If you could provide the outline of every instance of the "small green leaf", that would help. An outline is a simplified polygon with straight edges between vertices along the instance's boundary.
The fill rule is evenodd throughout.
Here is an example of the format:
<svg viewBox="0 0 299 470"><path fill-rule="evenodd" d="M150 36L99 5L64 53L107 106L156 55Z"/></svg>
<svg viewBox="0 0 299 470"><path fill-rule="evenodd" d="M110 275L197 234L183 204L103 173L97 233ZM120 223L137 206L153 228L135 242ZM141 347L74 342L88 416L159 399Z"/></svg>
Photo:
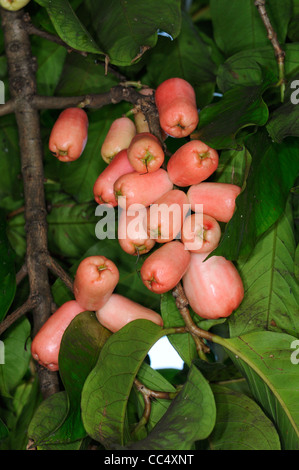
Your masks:
<svg viewBox="0 0 299 470"><path fill-rule="evenodd" d="M4 213L0 210L0 287L0 322L5 317L8 310L14 298L16 290L16 283L14 262L15 254L12 249L8 240L6 232L6 223Z"/></svg>

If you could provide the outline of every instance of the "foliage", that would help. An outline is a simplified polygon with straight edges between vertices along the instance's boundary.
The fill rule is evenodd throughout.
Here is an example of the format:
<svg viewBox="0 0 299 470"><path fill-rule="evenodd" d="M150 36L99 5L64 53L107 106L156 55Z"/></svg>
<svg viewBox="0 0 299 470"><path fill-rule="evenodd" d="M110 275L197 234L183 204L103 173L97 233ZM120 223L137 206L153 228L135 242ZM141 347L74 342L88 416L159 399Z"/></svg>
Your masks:
<svg viewBox="0 0 299 470"><path fill-rule="evenodd" d="M207 362L200 359L190 333L174 334L173 328L184 324L171 293L158 296L148 291L139 279L140 260L125 254L115 239L98 240L95 233L98 218L92 191L94 181L106 165L100 157L100 149L111 122L134 107L125 102L87 111L90 123L88 142L82 158L73 163L62 164L51 156L47 146L50 131L58 115L58 110L42 110L40 118L44 149L45 192L48 209L48 244L52 254L72 276L80 260L92 254L103 254L113 260L120 270L120 281L115 291L162 313L164 329L145 320L138 320L112 335L99 324L92 312L85 312L74 319L64 334L59 363L63 390L45 400L41 400L30 355L31 322L26 318L10 327L2 337L5 347L5 364L0 364L0 448L24 449L30 439L38 449L85 449L91 441L100 449L148 449L299 450L298 384L299 374L296 350L299 333L298 300L298 185L299 106L291 103L292 83L299 76L299 28L296 14L299 7L297 0L267 2L268 14L285 55L285 91L282 103L277 59L253 0L238 2L209 0L179 1L138 0L99 2L92 0L37 0L26 7L35 25L60 37L71 47L86 52L86 56L66 52L64 47L41 38L32 37L32 49L38 63L37 80L38 93L50 96L71 96L106 92L119 81L110 67L105 74L104 60L129 80L155 88L165 79L176 76L186 79L193 85L200 110L198 127L192 137L198 137L219 151L220 164L210 180L237 184L242 187L235 214L229 223L222 225L222 239L215 253L233 261L241 274L245 289L244 301L233 315L225 320L211 321L193 317L199 327L216 335ZM0 321L23 303L29 292L28 280L24 280L16 289L15 273L23 265L26 248L23 192L16 123L12 116L0 117ZM183 371L153 370L148 363L148 350L165 334L185 362ZM169 393L169 399L154 399L148 422L142 422L143 400L134 387L135 376L148 388ZM53 297L58 306L73 297L61 281L50 279ZM3 35L0 31L0 77L10 98ZM186 140L167 137L166 144L171 153Z"/></svg>

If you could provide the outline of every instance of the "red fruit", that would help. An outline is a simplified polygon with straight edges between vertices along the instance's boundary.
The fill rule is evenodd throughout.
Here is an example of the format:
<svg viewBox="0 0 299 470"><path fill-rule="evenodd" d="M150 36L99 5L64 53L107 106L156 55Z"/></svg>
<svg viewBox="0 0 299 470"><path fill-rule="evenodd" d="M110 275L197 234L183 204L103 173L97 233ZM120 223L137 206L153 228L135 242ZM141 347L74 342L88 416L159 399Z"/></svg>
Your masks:
<svg viewBox="0 0 299 470"><path fill-rule="evenodd" d="M128 149L128 158L131 164L138 173L154 172L159 169L163 163L165 158L163 149L158 139L152 134L148 132L144 132L136 135L132 140Z"/></svg>
<svg viewBox="0 0 299 470"><path fill-rule="evenodd" d="M86 146L88 134L88 118L86 112L80 108L68 108L61 112L52 129L49 140L49 149L60 161L65 162L73 161L79 158Z"/></svg>
<svg viewBox="0 0 299 470"><path fill-rule="evenodd" d="M130 163L127 156L127 151L128 150L124 149L117 154L113 159L110 164L106 167L98 177L94 184L93 190L95 201L99 204L109 204L113 206L113 207L117 206L117 201L115 197L114 190L114 183L119 177L123 175L134 171L134 169Z"/></svg>
<svg viewBox="0 0 299 470"><path fill-rule="evenodd" d="M111 295L119 280L119 272L115 264L104 256L90 256L81 261L77 269L74 282L74 294L77 302L85 310L94 311L102 307L107 301Z"/></svg>
<svg viewBox="0 0 299 470"><path fill-rule="evenodd" d="M219 160L218 152L199 140L193 140L181 146L170 158L167 165L167 171L172 182L177 186L184 187L199 183L207 178L217 169Z"/></svg>
<svg viewBox="0 0 299 470"><path fill-rule="evenodd" d="M231 218L235 209L235 203L236 197L241 193L241 188L236 185L224 183L203 182L196 185L192 185L187 192L188 198L191 205L191 209L196 212L199 211L203 211L204 213L213 217L217 220L223 222L228 222ZM197 208L196 205L200 205Z"/></svg>
<svg viewBox="0 0 299 470"><path fill-rule="evenodd" d="M136 133L135 123L128 117L122 117L113 121L107 133L101 148L101 155L104 161L109 164L114 157L122 150L128 148L132 139Z"/></svg>
<svg viewBox="0 0 299 470"><path fill-rule="evenodd" d="M147 210L147 232L150 237L160 243L168 242L177 237L181 230L185 217L188 212L190 205L186 194L180 190L175 189L169 191L163 195L150 206Z"/></svg>
<svg viewBox="0 0 299 470"><path fill-rule="evenodd" d="M182 229L181 236L181 240L189 251L197 253L207 253L213 251L218 246L221 235L221 229L219 224L213 217L200 213L188 215L185 220Z"/></svg>
<svg viewBox="0 0 299 470"><path fill-rule="evenodd" d="M140 272L141 278L145 286L154 293L161 294L167 292L176 286L188 268L190 260L190 255L189 251L185 249L184 245L179 241L175 240L165 244L149 255L142 265Z"/></svg>
<svg viewBox="0 0 299 470"><path fill-rule="evenodd" d="M161 128L169 135L178 138L184 137L190 135L196 127L199 121L195 92L192 86L186 81L180 78L170 78L159 85L156 90L155 99L160 121Z"/></svg>
<svg viewBox="0 0 299 470"><path fill-rule="evenodd" d="M146 209L142 206L137 207L134 211L134 205L132 205L128 211L122 210L119 217L118 228L118 238L121 248L127 253L133 255L140 255L149 252L155 244L155 240L151 239L148 235L144 226L144 219L146 215Z"/></svg>
<svg viewBox="0 0 299 470"><path fill-rule="evenodd" d="M112 295L106 304L100 309L95 312L98 320L101 324L103 326L114 333L120 329L128 323L138 319L144 319L152 321L158 325L163 326L163 321L160 315L154 311L139 304L125 297L118 294L112 294Z"/></svg>
<svg viewBox="0 0 299 470"><path fill-rule="evenodd" d="M201 254L191 253L191 261L188 269L183 277L183 285L186 296L192 309L201 317L215 319L229 316L239 306L243 299L244 291L242 280L236 268L232 262L221 256L213 256L205 261L206 253Z"/></svg>
<svg viewBox="0 0 299 470"><path fill-rule="evenodd" d="M59 369L58 363L58 359L61 341L64 332L75 316L84 311L84 310L74 299L65 303L53 314L49 318L44 324L34 338L31 347L31 351L33 358L43 366L52 371L55 371Z"/></svg>
<svg viewBox="0 0 299 470"><path fill-rule="evenodd" d="M118 178L114 185L114 189L118 204L121 208L126 209L132 204L140 204L146 207L154 202L166 192L172 189L173 185L168 176L168 173L161 168L152 173L139 174L138 172L129 173Z"/></svg>

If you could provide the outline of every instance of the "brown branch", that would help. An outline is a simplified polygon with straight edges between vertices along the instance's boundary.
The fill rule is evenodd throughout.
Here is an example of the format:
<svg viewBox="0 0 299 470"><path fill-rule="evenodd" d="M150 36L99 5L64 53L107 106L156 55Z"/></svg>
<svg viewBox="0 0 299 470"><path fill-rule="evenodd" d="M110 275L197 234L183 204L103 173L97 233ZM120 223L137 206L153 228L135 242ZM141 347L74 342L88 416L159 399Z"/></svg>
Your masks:
<svg viewBox="0 0 299 470"><path fill-rule="evenodd" d="M18 130L22 172L24 189L27 251L26 255L30 292L30 298L37 300L33 310L33 337L49 317L51 313L52 298L48 276L48 268L40 261L43 254L47 252L47 233L46 210L44 190L43 158L39 114L37 110L32 106L32 98L36 93L36 63L32 56L29 36L23 26L23 11L10 12L0 8L8 68L10 94L15 104L15 113ZM44 398L55 391L59 390L58 374L37 367L41 390Z"/></svg>
<svg viewBox="0 0 299 470"><path fill-rule="evenodd" d="M0 107L0 117L13 113L15 110L15 104L14 100L10 100L5 103L6 104L1 104Z"/></svg>
<svg viewBox="0 0 299 470"><path fill-rule="evenodd" d="M266 8L266 0L255 0L254 4L257 8L260 16L263 22L267 32L268 38L272 45L274 50L276 59L278 64L279 76L279 83L281 87L281 101L285 100L284 99L285 79L284 65L285 57L285 51L281 47L279 42L277 38L277 35L270 21Z"/></svg>
<svg viewBox="0 0 299 470"><path fill-rule="evenodd" d="M8 328L20 318L27 313L31 311L36 307L37 303L36 299L30 298L25 302L25 303L10 314L0 323L0 335L4 333Z"/></svg>
<svg viewBox="0 0 299 470"><path fill-rule="evenodd" d="M18 285L27 275L28 274L27 265L25 262L22 267L20 269L16 274L16 284Z"/></svg>
<svg viewBox="0 0 299 470"><path fill-rule="evenodd" d="M185 294L181 283L178 283L176 287L173 289L172 294L176 301L176 305L179 310L181 315L184 320L186 326L186 330L191 334L195 342L198 353L201 358L205 360L205 353L210 353L210 348L204 343L203 339L211 340L213 339L213 335L205 330L198 328L193 321L190 314L188 301Z"/></svg>
<svg viewBox="0 0 299 470"><path fill-rule="evenodd" d="M63 281L63 282L72 293L73 291L73 280L57 262L49 255L45 255L44 257L44 261L49 270L55 275Z"/></svg>

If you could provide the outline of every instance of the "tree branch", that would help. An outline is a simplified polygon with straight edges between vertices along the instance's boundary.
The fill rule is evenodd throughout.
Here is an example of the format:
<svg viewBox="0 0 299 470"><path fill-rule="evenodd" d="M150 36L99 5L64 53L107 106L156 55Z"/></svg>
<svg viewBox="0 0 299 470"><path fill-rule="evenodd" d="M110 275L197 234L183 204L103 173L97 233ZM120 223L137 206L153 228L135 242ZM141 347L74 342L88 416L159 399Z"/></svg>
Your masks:
<svg viewBox="0 0 299 470"><path fill-rule="evenodd" d="M268 38L272 44L275 54L277 60L279 73L279 82L281 89L281 101L284 102L285 80L284 62L285 58L285 51L283 51L277 38L277 34L273 28L266 10L265 3L266 5L266 0L255 0L255 5L257 8L261 18L267 31Z"/></svg>
<svg viewBox="0 0 299 470"><path fill-rule="evenodd" d="M1 15L7 61L8 65L10 94L15 103L15 113L18 129L25 202L26 238L27 245L26 258L30 290L30 298L36 299L36 304L33 309L33 337L50 316L52 299L48 275L48 268L40 261L44 253L48 253L47 244L47 233L46 210L43 181L44 182L42 144L41 139L39 113L32 105L32 97L36 92L35 62L32 56L29 35L23 27L23 11L10 12L1 8ZM58 391L58 375L52 373L37 366L41 389L45 398L54 391Z"/></svg>
<svg viewBox="0 0 299 470"><path fill-rule="evenodd" d="M8 328L20 318L24 315L32 310L36 307L37 303L35 299L31 298L29 298L24 304L6 317L0 324L0 335L5 332Z"/></svg>

